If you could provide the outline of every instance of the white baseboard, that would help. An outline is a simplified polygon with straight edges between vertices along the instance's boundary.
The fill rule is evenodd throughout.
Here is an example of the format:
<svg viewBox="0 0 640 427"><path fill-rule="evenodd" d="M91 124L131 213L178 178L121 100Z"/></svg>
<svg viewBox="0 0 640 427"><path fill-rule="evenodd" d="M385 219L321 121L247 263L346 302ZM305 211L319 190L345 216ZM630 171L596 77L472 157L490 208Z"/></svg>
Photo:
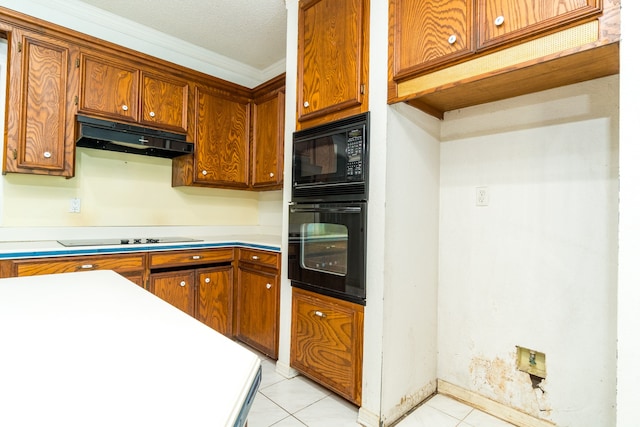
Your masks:
<svg viewBox="0 0 640 427"><path fill-rule="evenodd" d="M299 375L298 371L292 368L287 364L283 363L279 360L276 363L276 372L282 375L288 379L290 379Z"/></svg>
<svg viewBox="0 0 640 427"><path fill-rule="evenodd" d="M362 426L367 427L380 427L380 417L376 414L362 407L361 406L358 412L357 423Z"/></svg>
<svg viewBox="0 0 640 427"><path fill-rule="evenodd" d="M438 379L437 386L438 394L442 394L458 400L468 405L488 413L496 417L520 427L552 427L556 424L545 420L539 419L510 407L494 401L479 394L465 389L440 379Z"/></svg>

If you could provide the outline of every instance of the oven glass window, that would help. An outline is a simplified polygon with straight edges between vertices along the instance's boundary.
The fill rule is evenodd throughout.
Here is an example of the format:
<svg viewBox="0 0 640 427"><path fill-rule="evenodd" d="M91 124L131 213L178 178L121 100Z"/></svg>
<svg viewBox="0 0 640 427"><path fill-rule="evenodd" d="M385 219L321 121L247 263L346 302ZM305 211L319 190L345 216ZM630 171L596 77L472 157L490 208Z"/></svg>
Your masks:
<svg viewBox="0 0 640 427"><path fill-rule="evenodd" d="M348 229L345 225L328 223L306 223L301 226L301 259L302 267L310 270L314 270L342 276L347 274Z"/></svg>

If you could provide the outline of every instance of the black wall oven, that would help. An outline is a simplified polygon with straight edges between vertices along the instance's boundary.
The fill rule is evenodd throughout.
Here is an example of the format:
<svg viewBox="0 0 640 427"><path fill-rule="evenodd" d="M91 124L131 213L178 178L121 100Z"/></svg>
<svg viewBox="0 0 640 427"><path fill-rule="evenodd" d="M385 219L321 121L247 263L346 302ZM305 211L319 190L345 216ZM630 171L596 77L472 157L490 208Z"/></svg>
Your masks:
<svg viewBox="0 0 640 427"><path fill-rule="evenodd" d="M366 223L366 202L345 202L335 203L291 204L289 208L289 243L288 248L289 276L294 286L360 304L365 305Z"/></svg>
<svg viewBox="0 0 640 427"><path fill-rule="evenodd" d="M364 305L366 300L366 236L368 181L369 112L293 133L293 149L292 202L289 208L289 277L293 286Z"/></svg>

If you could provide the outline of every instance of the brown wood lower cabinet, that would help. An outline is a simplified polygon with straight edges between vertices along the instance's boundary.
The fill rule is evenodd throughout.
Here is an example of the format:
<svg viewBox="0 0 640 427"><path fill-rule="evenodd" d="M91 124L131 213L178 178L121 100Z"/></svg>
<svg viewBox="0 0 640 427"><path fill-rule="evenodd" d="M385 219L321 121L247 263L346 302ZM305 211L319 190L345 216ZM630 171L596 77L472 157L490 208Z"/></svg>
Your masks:
<svg viewBox="0 0 640 427"><path fill-rule="evenodd" d="M99 270L113 270L139 285L144 286L145 265L146 253L122 254L109 255L81 256L52 257L48 258L8 260L2 262L0 267L1 277L13 277L76 272Z"/></svg>
<svg viewBox="0 0 640 427"><path fill-rule="evenodd" d="M155 273L150 274L149 291L157 296L211 327L224 335L231 336L232 330L232 302L233 268L230 264L221 266Z"/></svg>
<svg viewBox="0 0 640 427"><path fill-rule="evenodd" d="M296 288L292 288L292 328L290 362L293 368L359 406L361 402L362 378L362 353L364 306L317 294Z"/></svg>
<svg viewBox="0 0 640 427"><path fill-rule="evenodd" d="M151 269L149 280L148 290L164 300L230 338L232 334L233 268L234 253L232 248L219 248L217 249L198 249L154 252L149 254L149 265Z"/></svg>
<svg viewBox="0 0 640 427"><path fill-rule="evenodd" d="M278 358L279 318L279 304L280 294L279 253L272 253L258 250L240 249L235 300L235 316L234 331L237 339L244 342L274 359Z"/></svg>

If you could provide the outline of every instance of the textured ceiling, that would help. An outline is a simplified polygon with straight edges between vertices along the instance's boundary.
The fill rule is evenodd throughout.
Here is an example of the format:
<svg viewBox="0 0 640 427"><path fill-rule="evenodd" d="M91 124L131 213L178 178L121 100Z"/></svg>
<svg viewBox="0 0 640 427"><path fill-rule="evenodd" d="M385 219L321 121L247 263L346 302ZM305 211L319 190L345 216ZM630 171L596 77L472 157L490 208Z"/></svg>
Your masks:
<svg viewBox="0 0 640 427"><path fill-rule="evenodd" d="M286 9L284 0L119 0L80 0L85 3L159 31L245 64L259 70L263 70L284 59L286 47Z"/></svg>

